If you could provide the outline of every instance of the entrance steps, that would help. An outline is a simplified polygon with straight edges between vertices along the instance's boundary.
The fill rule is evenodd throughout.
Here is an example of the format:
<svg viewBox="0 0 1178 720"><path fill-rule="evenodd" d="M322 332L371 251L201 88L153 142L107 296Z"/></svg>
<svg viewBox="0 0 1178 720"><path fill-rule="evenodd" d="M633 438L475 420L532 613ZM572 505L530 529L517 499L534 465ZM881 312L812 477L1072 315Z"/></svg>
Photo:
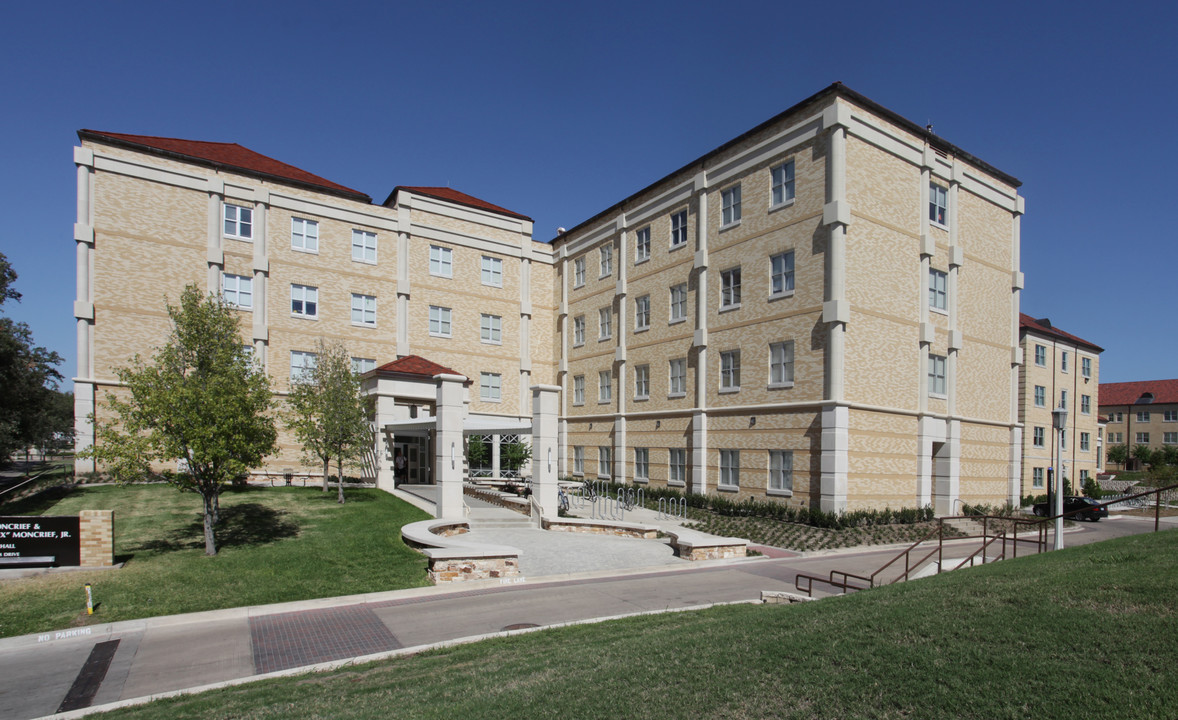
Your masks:
<svg viewBox="0 0 1178 720"><path fill-rule="evenodd" d="M513 511L497 508L472 508L467 518L471 530L532 529L536 528L530 517Z"/></svg>

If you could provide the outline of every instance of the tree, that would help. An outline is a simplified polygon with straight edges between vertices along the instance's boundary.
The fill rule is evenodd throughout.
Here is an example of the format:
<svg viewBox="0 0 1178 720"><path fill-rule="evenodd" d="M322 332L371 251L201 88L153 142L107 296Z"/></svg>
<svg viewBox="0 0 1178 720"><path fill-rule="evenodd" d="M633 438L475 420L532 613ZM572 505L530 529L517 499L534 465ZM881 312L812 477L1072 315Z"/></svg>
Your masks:
<svg viewBox="0 0 1178 720"><path fill-rule="evenodd" d="M1178 467L1178 446L1174 445L1165 445L1159 452L1154 454L1154 462L1172 467Z"/></svg>
<svg viewBox="0 0 1178 720"><path fill-rule="evenodd" d="M532 446L526 442L516 442L504 443L501 448L501 463L509 470L518 471L532 456Z"/></svg>
<svg viewBox="0 0 1178 720"><path fill-rule="evenodd" d="M45 409L53 404L58 381L63 378L56 368L63 361L59 354L34 344L32 333L27 324L18 322L8 317L0 317L0 463L7 462L14 452L37 442L45 422ZM0 252L0 307L8 300L20 301L22 295L13 288L17 275L4 255Z"/></svg>
<svg viewBox="0 0 1178 720"><path fill-rule="evenodd" d="M1129 458L1129 450L1127 445L1121 444L1109 446L1106 455L1108 462L1114 463L1124 467Z"/></svg>
<svg viewBox="0 0 1178 720"><path fill-rule="evenodd" d="M1147 465L1152 465L1154 462L1154 452L1147 444L1138 444L1133 447L1132 452L1132 457L1137 460L1142 464L1142 470Z"/></svg>
<svg viewBox="0 0 1178 720"><path fill-rule="evenodd" d="M315 366L292 386L288 401L291 409L286 415L287 425L303 445L305 454L323 462L323 490L327 491L330 460L336 459L338 475L338 503L343 503L344 462L364 456L374 440L368 417L368 399L362 394L359 376L352 371L350 356L344 346L339 342L325 343L319 340Z"/></svg>
<svg viewBox="0 0 1178 720"><path fill-rule="evenodd" d="M277 431L270 410L273 396L264 370L255 364L241 337L235 312L217 295L204 296L196 286L190 284L182 293L179 307L167 306L173 329L168 339L148 363L135 355L130 366L114 371L125 387L124 397L108 394L106 402L118 421L96 424L96 444L85 454L105 464L105 469L117 480L124 483L151 473L151 463L178 461L179 471L162 474L182 491L195 490L203 500L205 552L210 556L217 554L215 528L219 518L219 495L225 486L261 463L263 458L276 450Z"/></svg>

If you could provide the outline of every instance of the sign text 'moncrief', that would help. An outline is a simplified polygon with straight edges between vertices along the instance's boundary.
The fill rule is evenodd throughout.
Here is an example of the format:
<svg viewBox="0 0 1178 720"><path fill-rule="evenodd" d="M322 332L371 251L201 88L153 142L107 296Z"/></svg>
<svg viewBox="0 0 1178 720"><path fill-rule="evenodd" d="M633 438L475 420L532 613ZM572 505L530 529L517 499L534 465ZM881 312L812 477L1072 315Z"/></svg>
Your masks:
<svg viewBox="0 0 1178 720"><path fill-rule="evenodd" d="M0 517L0 567L67 566L80 564L80 553L79 520L77 516L55 516L13 517Z"/></svg>

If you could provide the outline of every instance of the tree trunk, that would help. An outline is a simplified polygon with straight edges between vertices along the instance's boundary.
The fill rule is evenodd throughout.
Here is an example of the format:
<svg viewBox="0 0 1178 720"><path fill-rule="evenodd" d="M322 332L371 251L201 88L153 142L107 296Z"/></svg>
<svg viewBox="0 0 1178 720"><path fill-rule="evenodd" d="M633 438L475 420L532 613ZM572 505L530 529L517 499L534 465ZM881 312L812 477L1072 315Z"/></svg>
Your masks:
<svg viewBox="0 0 1178 720"><path fill-rule="evenodd" d="M217 554L214 525L215 521L214 517L216 501L216 496L211 497L207 494L202 494L204 509L204 524L205 552L206 556L214 556Z"/></svg>
<svg viewBox="0 0 1178 720"><path fill-rule="evenodd" d="M323 480L322 491L327 492L329 488L329 479L330 457L325 455L323 458Z"/></svg>
<svg viewBox="0 0 1178 720"><path fill-rule="evenodd" d="M338 503L342 505L345 501L343 489L344 478L342 464L342 452L337 458L338 480L337 487L338 485Z"/></svg>
<svg viewBox="0 0 1178 720"><path fill-rule="evenodd" d="M219 487L214 486L212 502L212 521L214 525L219 524L219 497L220 491Z"/></svg>

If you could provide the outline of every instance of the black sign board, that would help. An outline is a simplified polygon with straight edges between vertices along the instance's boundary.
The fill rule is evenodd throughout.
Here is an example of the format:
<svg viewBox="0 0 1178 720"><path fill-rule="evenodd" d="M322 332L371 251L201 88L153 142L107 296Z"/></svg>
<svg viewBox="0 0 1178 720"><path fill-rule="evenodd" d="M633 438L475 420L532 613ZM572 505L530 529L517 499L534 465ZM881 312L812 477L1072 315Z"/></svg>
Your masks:
<svg viewBox="0 0 1178 720"><path fill-rule="evenodd" d="M0 518L0 569L49 566L80 566L79 518L75 516L12 516Z"/></svg>

